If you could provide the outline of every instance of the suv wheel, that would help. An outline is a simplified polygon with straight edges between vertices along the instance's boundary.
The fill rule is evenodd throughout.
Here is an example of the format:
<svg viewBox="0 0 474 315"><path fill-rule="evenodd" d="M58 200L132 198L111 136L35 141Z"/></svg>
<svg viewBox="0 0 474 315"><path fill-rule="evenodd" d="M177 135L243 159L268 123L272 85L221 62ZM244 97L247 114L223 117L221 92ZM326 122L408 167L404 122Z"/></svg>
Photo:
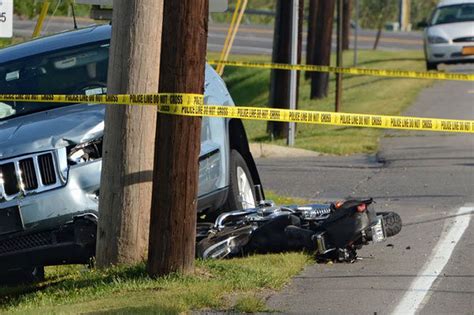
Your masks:
<svg viewBox="0 0 474 315"><path fill-rule="evenodd" d="M228 199L224 209L224 211L228 211L252 208L256 208L254 185L251 174L245 161L238 151L232 149L230 156L230 189Z"/></svg>
<svg viewBox="0 0 474 315"><path fill-rule="evenodd" d="M0 285L11 285L26 284L35 283L39 282L44 281L45 277L44 266L37 266L39 267L34 267L23 269L16 270L12 271L8 271L8 273L4 274L0 274Z"/></svg>
<svg viewBox="0 0 474 315"><path fill-rule="evenodd" d="M433 62L426 61L426 65L427 71L433 70L437 71L438 70L438 66L437 63L433 63Z"/></svg>

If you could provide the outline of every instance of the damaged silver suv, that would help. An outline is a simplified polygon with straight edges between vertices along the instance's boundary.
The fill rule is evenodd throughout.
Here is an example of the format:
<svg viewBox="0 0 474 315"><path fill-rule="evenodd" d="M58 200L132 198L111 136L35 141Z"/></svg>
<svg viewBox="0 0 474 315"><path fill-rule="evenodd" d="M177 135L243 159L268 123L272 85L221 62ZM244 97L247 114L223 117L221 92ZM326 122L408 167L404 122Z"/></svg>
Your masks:
<svg viewBox="0 0 474 315"><path fill-rule="evenodd" d="M44 265L87 263L94 254L100 180L105 105L63 104L0 102L0 283L5 275L29 278L42 277ZM35 40L0 50L0 94L84 94L89 95L106 93L107 74L111 27L104 25L60 34ZM223 209L241 209L255 206L254 184L260 184L259 176L248 146L246 135L241 121L236 119L204 118L202 127L199 178L199 197L198 212L207 214ZM212 68L207 66L205 76L205 100L206 104L234 105L225 84Z"/></svg>

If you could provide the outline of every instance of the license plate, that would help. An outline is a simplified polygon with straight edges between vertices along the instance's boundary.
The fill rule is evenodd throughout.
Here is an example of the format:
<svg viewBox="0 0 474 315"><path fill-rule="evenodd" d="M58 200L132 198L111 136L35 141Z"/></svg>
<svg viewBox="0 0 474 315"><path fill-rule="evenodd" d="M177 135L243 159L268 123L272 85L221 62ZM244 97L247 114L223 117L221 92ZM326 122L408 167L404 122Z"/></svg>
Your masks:
<svg viewBox="0 0 474 315"><path fill-rule="evenodd" d="M380 216L378 216L378 221L376 225L372 226L371 231L372 229L372 239L374 243L380 242L384 240L385 240L385 232L383 224L382 217Z"/></svg>
<svg viewBox="0 0 474 315"><path fill-rule="evenodd" d="M463 47L462 51L462 55L474 55L474 46L470 46L466 47Z"/></svg>
<svg viewBox="0 0 474 315"><path fill-rule="evenodd" d="M23 230L23 226L19 208L17 207L9 207L11 208L0 209L0 234L4 234L16 232Z"/></svg>

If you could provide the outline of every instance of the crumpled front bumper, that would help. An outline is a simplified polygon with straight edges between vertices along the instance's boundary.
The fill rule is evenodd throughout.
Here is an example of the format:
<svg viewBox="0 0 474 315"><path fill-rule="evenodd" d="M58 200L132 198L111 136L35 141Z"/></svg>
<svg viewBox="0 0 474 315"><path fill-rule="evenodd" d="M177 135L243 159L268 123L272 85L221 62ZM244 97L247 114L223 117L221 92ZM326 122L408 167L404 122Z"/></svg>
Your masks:
<svg viewBox="0 0 474 315"><path fill-rule="evenodd" d="M45 192L26 196L22 198L0 203L0 211L9 208L18 208L21 222L14 232L0 235L0 269L7 269L31 266L52 265L67 263L87 263L90 257L94 255L98 212L98 196L100 184L101 160L73 166L69 170L66 184L59 188Z"/></svg>
<svg viewBox="0 0 474 315"><path fill-rule="evenodd" d="M39 231L26 231L13 234L0 240L0 270L5 271L22 268L49 265L72 264L84 264L89 263L95 252L97 224L97 218L92 215L85 215L74 218L74 220L55 229Z"/></svg>

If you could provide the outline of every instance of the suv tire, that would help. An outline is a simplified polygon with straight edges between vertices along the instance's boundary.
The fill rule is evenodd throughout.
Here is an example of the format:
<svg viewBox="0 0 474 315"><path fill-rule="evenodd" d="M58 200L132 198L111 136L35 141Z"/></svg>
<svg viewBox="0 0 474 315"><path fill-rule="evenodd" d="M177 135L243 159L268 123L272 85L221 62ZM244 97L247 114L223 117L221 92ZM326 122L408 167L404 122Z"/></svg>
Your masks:
<svg viewBox="0 0 474 315"><path fill-rule="evenodd" d="M427 61L426 62L426 67L427 71L431 71L432 70L437 71L438 69L438 64L436 63L431 62Z"/></svg>
<svg viewBox="0 0 474 315"><path fill-rule="evenodd" d="M0 274L0 285L10 285L29 284L44 281L45 277L44 266L39 266L37 267L33 267L22 269L11 271L9 271L5 274Z"/></svg>
<svg viewBox="0 0 474 315"><path fill-rule="evenodd" d="M230 175L229 192L227 201L223 209L225 211L241 210L256 207L254 182L248 167L245 161L239 152L233 149L230 153L230 168L229 173Z"/></svg>

